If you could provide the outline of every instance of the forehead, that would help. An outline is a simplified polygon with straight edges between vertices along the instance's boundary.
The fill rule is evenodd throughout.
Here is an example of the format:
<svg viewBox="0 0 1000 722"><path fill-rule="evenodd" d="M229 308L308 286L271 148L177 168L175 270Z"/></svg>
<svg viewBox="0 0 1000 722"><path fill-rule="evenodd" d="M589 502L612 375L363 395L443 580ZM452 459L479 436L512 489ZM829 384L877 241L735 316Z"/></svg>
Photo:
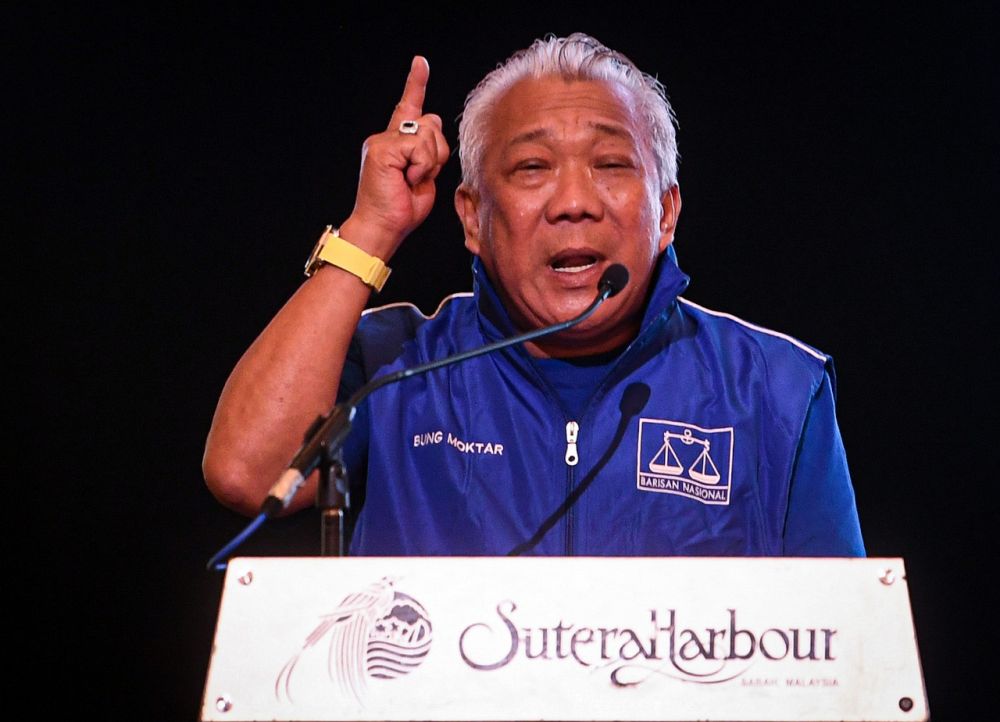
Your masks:
<svg viewBox="0 0 1000 722"><path fill-rule="evenodd" d="M643 135L630 91L612 83L598 80L564 80L556 75L540 78L527 78L518 82L502 95L494 107L489 125L487 154L527 141L564 138L585 135L598 134L621 138L636 145Z"/></svg>

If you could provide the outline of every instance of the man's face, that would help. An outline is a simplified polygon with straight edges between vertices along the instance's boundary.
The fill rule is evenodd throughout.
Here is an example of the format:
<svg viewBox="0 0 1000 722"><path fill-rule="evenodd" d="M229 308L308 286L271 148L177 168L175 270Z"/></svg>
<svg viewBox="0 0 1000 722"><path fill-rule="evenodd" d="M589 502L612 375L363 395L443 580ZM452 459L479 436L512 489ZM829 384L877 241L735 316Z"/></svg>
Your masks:
<svg viewBox="0 0 1000 722"><path fill-rule="evenodd" d="M630 283L587 321L530 350L535 354L570 356L596 353L620 346L636 335L655 262L671 241L681 201L676 187L661 196L655 161L646 141L647 129L633 111L629 92L602 81L565 81L558 77L522 80L502 96L489 121L480 190L461 186L456 193L456 206L465 229L467 248L479 257L517 326L524 331L568 320L585 310L596 296L598 282L606 267L619 262L629 270Z"/></svg>

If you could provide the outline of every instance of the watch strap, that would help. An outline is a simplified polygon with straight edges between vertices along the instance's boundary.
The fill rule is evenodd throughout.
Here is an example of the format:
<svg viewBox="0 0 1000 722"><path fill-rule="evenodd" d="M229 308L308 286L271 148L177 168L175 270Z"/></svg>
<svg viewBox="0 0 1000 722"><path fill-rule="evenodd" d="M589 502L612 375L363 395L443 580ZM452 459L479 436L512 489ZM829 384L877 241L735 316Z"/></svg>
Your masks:
<svg viewBox="0 0 1000 722"><path fill-rule="evenodd" d="M331 264L356 276L376 291L381 291L391 272L382 260L367 253L339 236L338 230L328 225L318 241L319 250L314 259L306 268L306 275L309 276L323 263Z"/></svg>

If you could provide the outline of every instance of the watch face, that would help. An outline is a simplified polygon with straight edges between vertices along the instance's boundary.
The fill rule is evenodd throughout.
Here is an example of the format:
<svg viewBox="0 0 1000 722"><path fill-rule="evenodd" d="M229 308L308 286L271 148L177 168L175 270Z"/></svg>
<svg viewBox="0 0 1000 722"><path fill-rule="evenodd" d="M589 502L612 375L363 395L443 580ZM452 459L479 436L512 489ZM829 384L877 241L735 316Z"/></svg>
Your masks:
<svg viewBox="0 0 1000 722"><path fill-rule="evenodd" d="M321 262L317 259L325 245L327 236L332 228L328 226L315 245L305 265L305 274L308 278L317 269Z"/></svg>

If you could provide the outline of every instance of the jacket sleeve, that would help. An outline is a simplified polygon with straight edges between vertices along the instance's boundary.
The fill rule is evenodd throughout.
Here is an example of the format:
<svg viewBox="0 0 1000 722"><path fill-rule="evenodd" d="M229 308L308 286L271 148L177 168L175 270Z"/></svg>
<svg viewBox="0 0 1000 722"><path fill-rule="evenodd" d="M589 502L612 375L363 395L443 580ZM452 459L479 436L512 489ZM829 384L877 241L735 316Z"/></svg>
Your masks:
<svg viewBox="0 0 1000 722"><path fill-rule="evenodd" d="M783 555L788 556L813 557L866 557L854 491L847 463L846 453L836 418L833 382L831 372L826 373L810 404L803 427L790 483L788 506L783 535Z"/></svg>

